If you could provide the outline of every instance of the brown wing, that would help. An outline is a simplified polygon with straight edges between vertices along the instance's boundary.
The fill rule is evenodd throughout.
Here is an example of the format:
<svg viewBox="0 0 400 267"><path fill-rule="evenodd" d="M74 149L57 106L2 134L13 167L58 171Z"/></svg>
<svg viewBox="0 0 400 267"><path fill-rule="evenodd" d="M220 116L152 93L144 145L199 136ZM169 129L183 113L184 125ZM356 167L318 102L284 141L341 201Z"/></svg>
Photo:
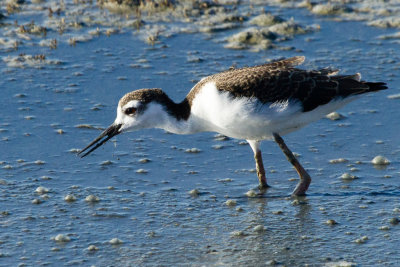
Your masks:
<svg viewBox="0 0 400 267"><path fill-rule="evenodd" d="M229 70L209 76L204 78L195 85L186 97L186 98L191 105L194 98L198 91L208 82L214 82L219 90L232 92L231 93L236 96L245 96L250 97L262 95L262 91L269 91L271 86L269 84L280 71L291 68L302 63L306 58L302 56L298 56L258 66L235 69Z"/></svg>
<svg viewBox="0 0 400 267"><path fill-rule="evenodd" d="M359 74L348 76L331 76L338 72L328 68L310 71L293 68L304 61L304 57L295 57L288 59L254 67L236 69L216 74L205 78L195 85L195 86L188 95L187 99L191 102L196 92L207 82L215 82L218 90L230 92L234 97L253 97L257 98L263 103L273 103L278 101L293 100L299 101L303 106L303 111L309 111L321 105L325 104L338 97L346 97L350 95L359 94L370 91L386 89L385 83L368 83L359 81Z"/></svg>

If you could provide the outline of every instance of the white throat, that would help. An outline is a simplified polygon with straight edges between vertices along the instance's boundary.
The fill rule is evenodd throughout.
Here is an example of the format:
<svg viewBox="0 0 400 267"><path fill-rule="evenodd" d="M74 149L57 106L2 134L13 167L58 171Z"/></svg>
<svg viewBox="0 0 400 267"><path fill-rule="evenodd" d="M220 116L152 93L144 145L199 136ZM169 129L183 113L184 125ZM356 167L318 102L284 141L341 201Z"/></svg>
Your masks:
<svg viewBox="0 0 400 267"><path fill-rule="evenodd" d="M163 129L169 132L177 134L189 134L194 133L191 126L190 120L178 119L167 111L164 106L158 103L152 103L148 105L146 110L141 117L141 128L158 128Z"/></svg>

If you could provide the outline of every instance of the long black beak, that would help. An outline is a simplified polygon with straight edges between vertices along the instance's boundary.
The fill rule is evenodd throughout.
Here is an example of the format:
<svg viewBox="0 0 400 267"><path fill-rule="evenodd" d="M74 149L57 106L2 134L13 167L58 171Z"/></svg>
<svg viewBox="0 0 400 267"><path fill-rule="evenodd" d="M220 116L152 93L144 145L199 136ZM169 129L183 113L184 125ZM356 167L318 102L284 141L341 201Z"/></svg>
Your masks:
<svg viewBox="0 0 400 267"><path fill-rule="evenodd" d="M118 135L120 133L119 131L122 125L123 124L113 124L110 126L105 130L93 141L87 146L78 153L78 155L82 158L86 156L95 150L106 142L114 136ZM82 155L81 154L85 151L89 149L90 147L91 149Z"/></svg>

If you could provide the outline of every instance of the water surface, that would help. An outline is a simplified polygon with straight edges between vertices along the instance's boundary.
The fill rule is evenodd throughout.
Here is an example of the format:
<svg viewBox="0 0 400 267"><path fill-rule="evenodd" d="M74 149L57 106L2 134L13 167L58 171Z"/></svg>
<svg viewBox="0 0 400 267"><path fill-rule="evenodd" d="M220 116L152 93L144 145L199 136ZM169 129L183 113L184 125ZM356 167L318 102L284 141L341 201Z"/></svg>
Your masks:
<svg viewBox="0 0 400 267"><path fill-rule="evenodd" d="M277 6L257 6L287 19L292 18L303 25L319 24L321 29L295 36L278 45L294 49L234 50L224 48L223 38L237 32L238 28L207 34L196 32L192 34L180 33L160 37L154 45L144 42L142 36L133 30L124 29L109 36L103 34L72 46L56 32L48 31L46 38L60 38L56 49L38 46L35 37L20 44L17 51L3 47L0 51L1 63L0 150L0 266L76 265L117 266L264 266L270 264L290 266L321 266L343 262L360 266L398 266L400 262L397 248L400 244L400 229L394 219L400 217L399 158L399 99L392 96L399 93L399 56L398 43L392 39L383 39L378 36L396 33L397 29L372 27L363 21L343 21L313 14L306 9ZM82 160L74 154L114 120L117 102L126 92L141 88L162 88L176 101L181 101L194 83L204 76L235 66L256 65L272 59L296 55L306 55L305 68L334 67L348 74L361 72L364 80L388 82L390 90L362 97L339 111L345 118L335 121L323 119L284 138L314 179L306 198L293 199L289 197L297 181L297 175L276 144L264 141L262 148L269 182L272 187L264 196L252 198L245 195L248 190L257 188L257 181L251 149L243 140L226 139L211 132L187 136L173 135L160 130L145 130L119 136ZM49 62L18 66L9 64L10 57L17 57L22 53L29 55L44 54ZM23 12L10 15L4 21L29 21L38 17ZM369 162L377 155L384 155L391 163L387 167L376 168ZM347 182L340 178L346 172L358 178ZM69 242L58 242L54 239L59 233L69 238ZM167 27L188 27L180 22L163 23ZM89 195L97 196L100 201L89 203L84 200ZM344 163L333 164L328 161L340 158L347 159ZM108 242L116 237L123 242L114 246ZM68 195L75 195L76 201L68 202L63 199ZM74 30L78 35L97 26ZM47 188L49 192L36 193L39 186ZM227 199L236 201L236 206L226 206ZM198 149L200 153L187 153L192 148ZM188 193L197 188L199 195ZM248 15L254 18L258 10Z"/></svg>

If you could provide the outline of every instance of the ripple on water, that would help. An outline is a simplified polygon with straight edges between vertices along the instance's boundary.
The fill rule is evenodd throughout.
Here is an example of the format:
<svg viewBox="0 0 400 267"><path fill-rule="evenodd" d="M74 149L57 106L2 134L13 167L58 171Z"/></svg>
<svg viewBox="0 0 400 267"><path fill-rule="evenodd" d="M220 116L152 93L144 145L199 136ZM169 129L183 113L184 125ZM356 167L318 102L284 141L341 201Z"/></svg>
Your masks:
<svg viewBox="0 0 400 267"><path fill-rule="evenodd" d="M165 1L152 8L148 0L141 9L123 14L110 13L104 3L112 4L122 12L129 8L119 6L132 1L69 1L49 3L44 1L7 1L13 4L1 20L0 42L3 103L0 107L0 191L1 211L0 256L5 265L44 263L50 266L64 261L67 265L169 265L193 264L253 266L259 264L295 266L302 265L352 266L355 253L358 265L395 265L394 258L399 241L396 235L400 210L398 200L398 124L398 98L395 91L398 86L398 36L396 30L399 11L394 2L360 1L343 2L275 1L254 1L253 5L223 1ZM273 142L263 142L262 149L270 187L263 196L255 189L257 182L251 150L245 140L233 140L223 135L206 133L189 136L178 136L155 130L149 130L118 136L83 160L73 155L99 134L114 118L118 97L135 88L162 87L175 100L182 99L189 88L204 76L234 66L261 64L276 59L300 54L307 56L305 69L330 66L342 69L341 74L362 73L365 80L388 81L391 89L384 93L372 94L355 101L337 113L347 115L345 120L334 121L324 119L286 137L287 145L300 153L304 165L314 179L306 198L293 199L288 196L298 176ZM391 164L376 168L369 162L376 155L385 155ZM338 178L345 173L351 178L356 170L359 179L346 182ZM239 50L223 49L233 41ZM141 169L150 171L144 176L134 172Z"/></svg>

